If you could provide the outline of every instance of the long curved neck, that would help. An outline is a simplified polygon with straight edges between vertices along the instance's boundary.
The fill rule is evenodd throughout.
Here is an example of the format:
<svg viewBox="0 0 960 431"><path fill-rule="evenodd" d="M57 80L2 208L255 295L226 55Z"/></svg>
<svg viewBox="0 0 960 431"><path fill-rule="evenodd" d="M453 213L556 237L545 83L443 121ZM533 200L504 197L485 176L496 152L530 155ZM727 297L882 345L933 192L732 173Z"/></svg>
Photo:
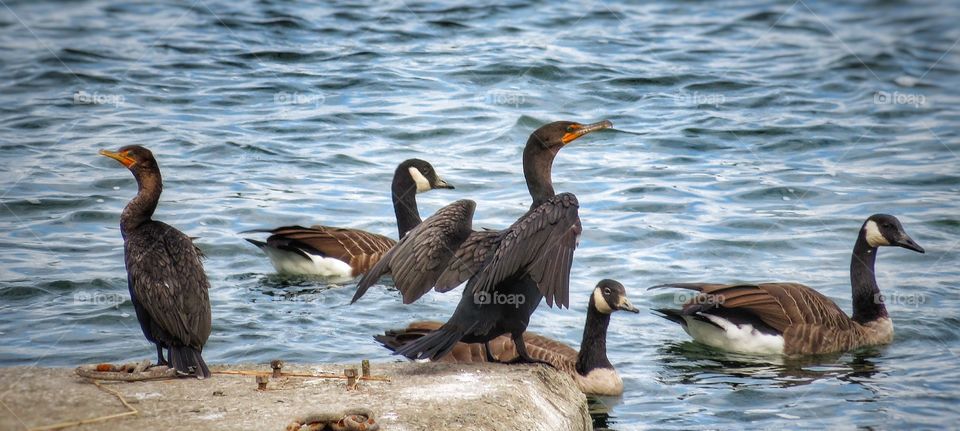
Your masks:
<svg viewBox="0 0 960 431"><path fill-rule="evenodd" d="M609 361L606 354L606 336L610 318L610 314L601 313L595 309L593 297L591 297L588 308L587 316L580 348L577 359L576 368L577 372L582 375L586 375L592 370L599 368L612 368L612 364Z"/></svg>
<svg viewBox="0 0 960 431"><path fill-rule="evenodd" d="M531 205L531 209L536 208L550 198L556 195L552 183L552 176L551 171L555 153L549 149L544 148L539 142L534 141L535 137L531 137L524 149L523 158L523 167L524 175L529 192L533 200Z"/></svg>
<svg viewBox="0 0 960 431"><path fill-rule="evenodd" d="M421 223L421 219L419 213L416 200L417 187L415 183L408 173L402 169L398 169L394 176L392 186L392 197L397 223L398 230L399 234L398 238L402 239L407 232Z"/></svg>
<svg viewBox="0 0 960 431"><path fill-rule="evenodd" d="M853 320L862 324L888 316L886 308L881 299L879 288L877 284L874 271L876 256L878 249L869 245L865 237L864 231L862 228L860 234L855 244L852 256L850 270L853 306Z"/></svg>
<svg viewBox="0 0 960 431"><path fill-rule="evenodd" d="M124 236L144 223L150 220L157 206L162 190L162 179L159 170L147 170L145 171L136 171L134 174L138 184L138 193L125 207L121 215L121 231Z"/></svg>

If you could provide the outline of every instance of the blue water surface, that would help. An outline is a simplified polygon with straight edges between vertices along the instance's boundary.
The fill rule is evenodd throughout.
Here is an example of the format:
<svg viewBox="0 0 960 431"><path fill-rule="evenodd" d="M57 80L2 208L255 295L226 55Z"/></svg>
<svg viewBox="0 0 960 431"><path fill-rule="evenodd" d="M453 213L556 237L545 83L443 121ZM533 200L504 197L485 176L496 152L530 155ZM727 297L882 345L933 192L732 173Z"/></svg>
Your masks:
<svg viewBox="0 0 960 431"><path fill-rule="evenodd" d="M602 277L622 280L641 313L612 316L608 355L625 379L623 398L602 400L597 425L619 430L711 428L955 428L960 418L960 302L958 298L960 154L960 9L956 3L899 1L815 2L557 2L304 2L196 0L179 2L7 1L0 12L0 365L61 366L152 357L128 300L118 223L120 210L135 192L135 179L115 162L97 155L99 149L140 143L155 151L166 187L156 216L194 237L207 256L215 328L204 353L210 363L261 363L276 357L303 363L396 360L370 336L414 319L447 319L460 295L430 293L416 304L404 307L395 291L375 287L359 304L348 306L353 287L275 277L266 258L237 232L286 224L330 224L396 235L388 185L395 165L410 156L428 159L456 188L419 195L424 215L459 197L477 200L475 227L504 228L529 207L520 162L522 144L533 129L553 120L613 121L617 129L589 136L562 150L553 169L557 190L577 193L584 230L571 275L571 309L538 309L530 329L577 345L589 292ZM868 215L881 212L897 215L927 254L884 248L876 272L898 332L889 346L811 360L781 362L725 355L690 343L681 329L646 310L676 304L674 292L646 292L645 287L671 281L794 281L809 284L850 310L849 257L859 226Z"/></svg>

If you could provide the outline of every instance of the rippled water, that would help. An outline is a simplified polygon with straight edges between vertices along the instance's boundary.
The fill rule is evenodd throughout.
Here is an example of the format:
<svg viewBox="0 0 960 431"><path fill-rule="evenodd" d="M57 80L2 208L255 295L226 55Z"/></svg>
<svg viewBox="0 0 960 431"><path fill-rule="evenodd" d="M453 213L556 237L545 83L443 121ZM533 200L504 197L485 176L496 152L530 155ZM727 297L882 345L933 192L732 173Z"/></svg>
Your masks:
<svg viewBox="0 0 960 431"><path fill-rule="evenodd" d="M618 129L591 136L563 150L553 170L557 188L580 196L584 233L575 258L570 310L540 309L532 319L531 329L577 344L588 294L599 278L619 278L642 309L673 304L674 294L645 292L644 287L668 281L798 281L816 287L849 311L848 259L859 225L872 212L895 213L927 254L885 248L878 262L878 278L898 332L892 345L841 356L778 364L717 353L687 342L681 329L649 313L613 316L609 357L625 378L623 399L603 400L610 410L597 421L614 429L669 428L887 428L956 426L960 413L960 301L957 294L960 91L960 12L956 5L883 1L838 5L816 2L627 5L611 1L572 5L501 3L494 6L424 2L315 5L269 2L197 1L116 5L94 2L6 2L0 13L0 201L0 365L61 365L151 357L153 350L142 338L126 293L118 213L136 189L130 173L95 152L128 144L146 144L157 154L167 183L157 217L198 238L212 285L214 330L204 355L213 363L260 362L276 357L303 362L394 360L369 336L416 318L446 319L460 295L430 294L413 306L402 306L396 293L376 287L357 305L347 306L353 288L275 277L266 259L236 232L285 224L326 223L395 235L388 188L395 163L410 157L426 158L458 189L420 195L424 215L461 196L478 200L477 226L506 227L529 206L519 161L522 145L531 130L552 120L612 120Z"/></svg>

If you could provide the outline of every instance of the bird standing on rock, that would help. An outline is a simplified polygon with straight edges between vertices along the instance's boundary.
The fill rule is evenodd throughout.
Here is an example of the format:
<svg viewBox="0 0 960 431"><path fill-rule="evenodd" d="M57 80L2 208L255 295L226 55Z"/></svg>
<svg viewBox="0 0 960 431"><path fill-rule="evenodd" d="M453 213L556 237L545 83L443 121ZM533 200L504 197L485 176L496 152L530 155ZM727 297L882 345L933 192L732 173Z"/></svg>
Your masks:
<svg viewBox="0 0 960 431"><path fill-rule="evenodd" d="M169 365L181 375L194 375L198 378L208 378L210 372L201 355L204 346L211 332L211 309L208 296L209 284L201 262L202 254L189 237L170 225L151 219L162 191L162 181L160 171L152 152L141 146L124 146L116 152L101 150L100 154L118 161L132 172L138 184L138 193L125 207L121 215L120 228L123 239L129 292L143 333L147 340L156 345L159 365ZM167 359L163 355L163 349L167 349Z"/></svg>

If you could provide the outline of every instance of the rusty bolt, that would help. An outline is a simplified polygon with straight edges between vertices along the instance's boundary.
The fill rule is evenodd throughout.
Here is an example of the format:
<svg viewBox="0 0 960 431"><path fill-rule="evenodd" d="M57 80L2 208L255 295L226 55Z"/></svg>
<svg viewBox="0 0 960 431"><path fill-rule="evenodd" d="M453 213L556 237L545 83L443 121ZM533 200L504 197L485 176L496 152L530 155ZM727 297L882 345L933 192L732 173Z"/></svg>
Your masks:
<svg viewBox="0 0 960 431"><path fill-rule="evenodd" d="M344 374L347 378L347 390L357 389L357 377L358 373L356 368L347 368L344 370Z"/></svg>
<svg viewBox="0 0 960 431"><path fill-rule="evenodd" d="M272 378L280 378L282 375L283 360L275 359L270 362L270 365L273 371Z"/></svg>
<svg viewBox="0 0 960 431"><path fill-rule="evenodd" d="M260 391L264 391L267 389L267 385L269 381L269 376L258 375L257 377L256 375L256 381L258 386L258 390Z"/></svg>
<svg viewBox="0 0 960 431"><path fill-rule="evenodd" d="M370 365L370 361L366 359L365 358L362 362L361 366L362 376L366 378L371 376Z"/></svg>

